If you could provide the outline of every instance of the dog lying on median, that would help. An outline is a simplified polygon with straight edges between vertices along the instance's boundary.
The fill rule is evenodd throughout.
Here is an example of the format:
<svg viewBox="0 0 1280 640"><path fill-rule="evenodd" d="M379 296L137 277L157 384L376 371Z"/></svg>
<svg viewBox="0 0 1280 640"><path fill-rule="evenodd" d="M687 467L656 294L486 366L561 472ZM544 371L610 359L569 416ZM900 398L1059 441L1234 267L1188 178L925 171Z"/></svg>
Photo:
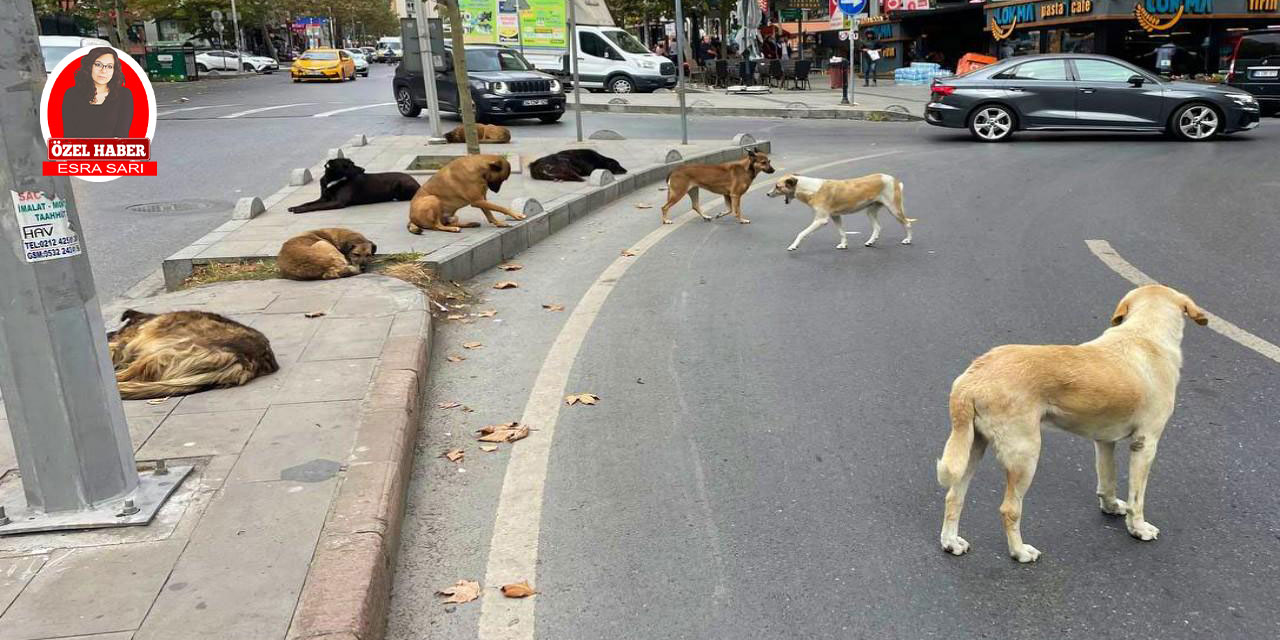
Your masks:
<svg viewBox="0 0 1280 640"><path fill-rule="evenodd" d="M456 212L467 205L479 208L490 223L498 227L510 226L493 216L495 211L515 220L524 220L524 215L486 200L487 189L497 193L510 175L510 164L500 155L479 154L465 156L452 161L433 176L421 187L411 201L408 230L416 235L427 229L458 233L462 227L479 227L477 222L459 223Z"/></svg>
<svg viewBox="0 0 1280 640"><path fill-rule="evenodd" d="M812 223L798 234L787 250L795 251L803 239L818 228L832 221L840 238L837 249L847 249L847 238L841 222L841 215L865 212L872 224L872 234L863 246L872 247L879 238L881 228L878 216L880 207L888 210L905 228L907 237L900 242L906 246L912 243L912 225L916 220L905 216L903 205L903 183L890 175L880 173L846 180L831 180L790 175L783 176L766 195L772 197L782 196L788 205L795 198L810 206L814 216Z"/></svg>
<svg viewBox="0 0 1280 640"><path fill-rule="evenodd" d="M511 135L508 128L498 125L476 123L476 130L479 143L510 143ZM450 143L465 143L465 129L464 125L459 125L444 135L445 140Z"/></svg>
<svg viewBox="0 0 1280 640"><path fill-rule="evenodd" d="M377 246L360 233L345 228L324 228L307 232L289 239L282 246L277 258L277 267L282 277L298 280L336 279L361 273L363 265L367 264L377 252Z"/></svg>
<svg viewBox="0 0 1280 640"><path fill-rule="evenodd" d="M590 149L569 149L545 156L529 164L530 177L536 180L568 181L583 182L595 169L604 169L616 175L626 174L627 170L616 160Z"/></svg>
<svg viewBox="0 0 1280 640"><path fill-rule="evenodd" d="M123 327L108 334L109 348L121 397L127 400L158 398L188 394L209 389L243 385L256 377L276 372L279 368L267 338L256 330L219 315L200 311L182 311L159 314L144 313L131 309L122 314Z"/></svg>
<svg viewBox="0 0 1280 640"><path fill-rule="evenodd" d="M287 209L293 213L304 213L313 211L339 209L354 205L410 200L420 187L418 183L411 175L396 172L368 173L348 158L335 158L326 163L324 176L320 179L321 193L319 199Z"/></svg>
<svg viewBox="0 0 1280 640"><path fill-rule="evenodd" d="M740 160L716 165L685 165L676 169L667 179L668 198L661 210L662 225L672 223L668 216L669 209L688 193L691 200L693 208L704 220L713 220L700 209L698 193L700 187L724 197L727 210L717 215L716 219L733 212L740 224L749 224L750 220L742 216L741 199L759 173L775 173L767 154L753 149L747 149L744 157Z"/></svg>
<svg viewBox="0 0 1280 640"><path fill-rule="evenodd" d="M1111 319L1112 326L1095 339L1080 345L1004 345L981 355L954 381L950 395L951 433L937 467L937 480L947 490L941 537L942 548L955 556L965 553L970 545L958 535L958 524L968 485L989 443L1006 471L1007 485L1000 509L1010 555L1020 563L1036 561L1041 551L1023 542L1020 531L1023 498L1032 482L1040 452L1042 426L1052 426L1093 440L1096 448L1097 496L1103 513L1124 516L1129 534L1143 541L1155 540L1160 530L1145 520L1144 508L1147 480L1158 442L1174 408L1182 361L1183 314L1203 326L1209 319L1191 298L1171 288L1153 284L1130 290L1118 304ZM1128 503L1116 497L1115 442L1130 438Z"/></svg>

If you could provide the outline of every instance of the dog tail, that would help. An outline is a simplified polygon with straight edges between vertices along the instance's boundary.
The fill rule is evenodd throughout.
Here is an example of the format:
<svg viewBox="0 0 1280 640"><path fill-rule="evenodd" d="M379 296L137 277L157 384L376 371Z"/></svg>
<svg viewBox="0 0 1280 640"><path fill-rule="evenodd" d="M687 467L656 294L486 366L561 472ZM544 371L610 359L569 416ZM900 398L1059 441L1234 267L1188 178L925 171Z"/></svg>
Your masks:
<svg viewBox="0 0 1280 640"><path fill-rule="evenodd" d="M942 457L937 460L937 481L941 486L949 488L959 481L967 467L974 438L974 403L969 397L952 393L950 400L950 412L952 423L951 433L946 443Z"/></svg>
<svg viewBox="0 0 1280 640"><path fill-rule="evenodd" d="M917 219L911 218L905 216L904 200L903 197L904 185L902 181L895 179L894 190L895 205L898 211L903 217L906 222L911 223L917 222Z"/></svg>

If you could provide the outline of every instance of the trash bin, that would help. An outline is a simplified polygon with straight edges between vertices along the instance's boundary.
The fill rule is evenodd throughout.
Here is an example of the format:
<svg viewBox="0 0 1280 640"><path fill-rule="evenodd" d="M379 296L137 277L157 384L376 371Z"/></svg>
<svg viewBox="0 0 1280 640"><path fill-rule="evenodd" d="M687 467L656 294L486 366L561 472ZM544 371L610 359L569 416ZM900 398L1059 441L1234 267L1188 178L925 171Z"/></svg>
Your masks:
<svg viewBox="0 0 1280 640"><path fill-rule="evenodd" d="M145 65L149 78L153 81L189 81L197 79L197 70L195 58L195 46L189 43L157 43L146 50Z"/></svg>
<svg viewBox="0 0 1280 640"><path fill-rule="evenodd" d="M833 58L830 62L827 71L829 78L831 89L840 89L844 88L848 73L848 62L842 58L837 59Z"/></svg>

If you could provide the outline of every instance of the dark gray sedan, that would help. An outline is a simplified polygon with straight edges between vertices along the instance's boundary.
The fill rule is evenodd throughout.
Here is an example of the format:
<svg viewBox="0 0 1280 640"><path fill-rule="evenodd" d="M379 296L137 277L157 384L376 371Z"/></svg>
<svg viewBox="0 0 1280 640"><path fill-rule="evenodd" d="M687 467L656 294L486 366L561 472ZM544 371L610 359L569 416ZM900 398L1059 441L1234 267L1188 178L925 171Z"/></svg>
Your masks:
<svg viewBox="0 0 1280 640"><path fill-rule="evenodd" d="M992 142L1007 140L1016 130L1098 130L1167 132L1183 140L1198 141L1259 126L1259 103L1250 94L1227 86L1165 80L1114 57L1084 54L1051 54L1010 58L961 76L935 80L930 103L926 107L926 121L941 127L968 128L977 140Z"/></svg>

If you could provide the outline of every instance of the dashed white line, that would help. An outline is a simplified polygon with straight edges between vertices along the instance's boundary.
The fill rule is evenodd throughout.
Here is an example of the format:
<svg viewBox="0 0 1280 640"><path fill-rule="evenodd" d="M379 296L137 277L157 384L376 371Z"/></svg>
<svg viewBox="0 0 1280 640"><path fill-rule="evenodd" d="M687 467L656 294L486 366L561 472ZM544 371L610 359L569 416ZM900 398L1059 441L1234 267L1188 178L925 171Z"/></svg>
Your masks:
<svg viewBox="0 0 1280 640"><path fill-rule="evenodd" d="M308 106L315 103L297 103L271 106L247 110L231 114L220 116L219 119L231 119L272 110L303 106Z"/></svg>
<svg viewBox="0 0 1280 640"><path fill-rule="evenodd" d="M1222 335L1280 364L1280 347L1206 310L1205 314L1209 319L1208 327ZM1125 279L1139 286L1158 282L1121 257L1107 241L1099 239L1089 239L1086 243L1091 252L1110 268Z"/></svg>
<svg viewBox="0 0 1280 640"><path fill-rule="evenodd" d="M380 103L364 105L340 109L319 113L310 117L319 118L329 117L333 115L353 111L371 108L394 105L396 102L383 102L385 103Z"/></svg>
<svg viewBox="0 0 1280 640"><path fill-rule="evenodd" d="M208 109L241 106L239 102L234 104L201 106L178 108L160 112L156 114L159 117L170 115L175 113Z"/></svg>
<svg viewBox="0 0 1280 640"><path fill-rule="evenodd" d="M520 420L523 424L538 427L538 433L512 448L496 512L484 585L488 587L483 598L478 630L479 640L531 640L534 636L535 598L513 599L494 596L496 586L527 580L536 580L541 513L549 455L568 377L581 346L610 293L630 266L648 250L686 223L699 217L689 210L672 224L659 227L631 246L636 257L618 257L603 271L574 307L543 362ZM809 171L895 154L902 151L889 151L840 160L805 168ZM748 191L756 191L771 185L772 181L764 180Z"/></svg>

